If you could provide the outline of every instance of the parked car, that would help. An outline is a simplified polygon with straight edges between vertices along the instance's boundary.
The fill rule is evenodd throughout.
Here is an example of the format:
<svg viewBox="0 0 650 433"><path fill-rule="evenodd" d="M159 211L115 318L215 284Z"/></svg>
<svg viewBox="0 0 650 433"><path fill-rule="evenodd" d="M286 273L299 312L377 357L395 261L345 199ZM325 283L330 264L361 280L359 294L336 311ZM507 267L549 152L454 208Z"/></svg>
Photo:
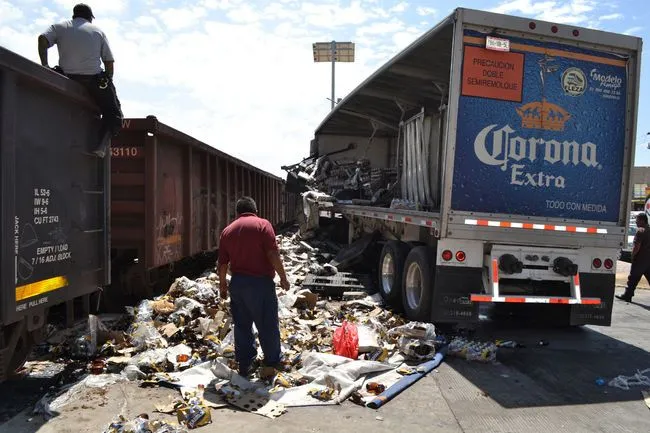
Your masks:
<svg viewBox="0 0 650 433"><path fill-rule="evenodd" d="M631 264L631 254L633 247L633 243L634 237L637 231L636 220L636 216L643 211L634 211L630 213L630 217L629 224L627 232L627 242L626 246L622 249L621 253L620 260Z"/></svg>

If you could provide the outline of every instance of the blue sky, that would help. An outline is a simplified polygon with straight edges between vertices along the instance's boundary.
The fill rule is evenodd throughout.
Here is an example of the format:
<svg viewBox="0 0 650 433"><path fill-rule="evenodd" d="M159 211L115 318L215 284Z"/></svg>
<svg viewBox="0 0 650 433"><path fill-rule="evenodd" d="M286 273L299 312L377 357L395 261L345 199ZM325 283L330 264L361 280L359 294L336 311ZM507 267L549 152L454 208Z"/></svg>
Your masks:
<svg viewBox="0 0 650 433"><path fill-rule="evenodd" d="M356 63L337 65L337 97L343 97L376 69L457 7L462 6L646 37L649 14L633 0L592 1L588 0L558 1L462 1L315 0L307 1L283 0L111 0L99 2L88 1L96 17L95 23L106 32L115 55L116 84L126 117L142 117L153 114L165 123L270 172L283 176L280 165L295 162L307 155L313 131L329 111L330 69L328 65L313 63L311 43L316 41L349 40L356 42ZM36 37L53 22L69 18L76 0L0 0L0 45L37 62ZM650 151L645 146L650 126L644 119L648 117L647 86L641 86L636 165L650 165ZM644 53L642 82L648 78L647 55ZM50 65L56 64L58 57L54 48L50 53Z"/></svg>

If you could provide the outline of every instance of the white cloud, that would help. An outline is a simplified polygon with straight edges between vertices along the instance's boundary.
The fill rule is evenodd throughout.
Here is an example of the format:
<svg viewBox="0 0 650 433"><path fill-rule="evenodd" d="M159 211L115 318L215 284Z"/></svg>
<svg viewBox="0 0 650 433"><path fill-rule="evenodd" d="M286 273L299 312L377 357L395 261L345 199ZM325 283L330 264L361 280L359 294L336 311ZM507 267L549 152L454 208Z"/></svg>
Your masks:
<svg viewBox="0 0 650 433"><path fill-rule="evenodd" d="M397 13L404 12L408 7L408 3L403 1L395 5L389 9L389 12L393 13Z"/></svg>
<svg viewBox="0 0 650 433"><path fill-rule="evenodd" d="M429 7L417 7L416 11L418 15L423 16L432 15L436 15L437 12L436 9Z"/></svg>
<svg viewBox="0 0 650 433"><path fill-rule="evenodd" d="M21 19L23 16L23 12L16 7L12 4L4 0L0 0L0 25Z"/></svg>
<svg viewBox="0 0 650 433"><path fill-rule="evenodd" d="M158 22L154 17L148 16L140 16L135 19L135 23L142 28L152 27L153 28L159 28L159 26Z"/></svg>
<svg viewBox="0 0 650 433"><path fill-rule="evenodd" d="M366 26L360 28L356 31L357 36L372 35L380 35L392 33L403 30L405 25L402 21L394 19L388 22L376 22Z"/></svg>
<svg viewBox="0 0 650 433"><path fill-rule="evenodd" d="M605 15L599 17L600 22L601 21L605 21L621 19L623 18L623 15L620 13L615 13L611 14Z"/></svg>
<svg viewBox="0 0 650 433"><path fill-rule="evenodd" d="M86 3L90 5L94 15L98 20L103 17L101 16L118 14L124 12L126 9L127 0L111 0L109 1L98 2L94 4ZM59 6L59 9L65 10L65 17L67 18L72 16L73 7L81 1L76 0L54 0L54 3Z"/></svg>
<svg viewBox="0 0 650 433"><path fill-rule="evenodd" d="M193 8L180 8L156 9L152 10L152 15L159 17L168 29L174 31L180 30L196 26L200 19L206 16L206 10L199 7Z"/></svg>
<svg viewBox="0 0 650 433"><path fill-rule="evenodd" d="M565 24L577 24L585 22L589 20L589 13L594 11L595 7L595 3L590 0L550 1L535 2L531 0L515 0L513 1L505 2L496 7L489 9L493 12L531 17L546 21Z"/></svg>
<svg viewBox="0 0 650 433"><path fill-rule="evenodd" d="M408 27L405 31L397 32L392 35L392 40L395 46L400 50L405 48L419 37L424 33L425 29L421 29L414 27Z"/></svg>
<svg viewBox="0 0 650 433"><path fill-rule="evenodd" d="M643 31L643 27L639 26L634 26L636 27L632 27L624 31L623 33L627 35L632 35L641 31L642 29Z"/></svg>
<svg viewBox="0 0 650 433"><path fill-rule="evenodd" d="M333 28L348 25L360 25L381 14L375 9L364 8L361 1L353 1L347 6L342 6L339 1L334 1L322 0L317 3L306 2L301 4L300 13L305 15L305 22L316 27Z"/></svg>
<svg viewBox="0 0 650 433"><path fill-rule="evenodd" d="M246 24L250 24L258 22L262 19L262 15L258 13L256 9L246 4L236 9L230 10L226 15L230 20L236 23Z"/></svg>

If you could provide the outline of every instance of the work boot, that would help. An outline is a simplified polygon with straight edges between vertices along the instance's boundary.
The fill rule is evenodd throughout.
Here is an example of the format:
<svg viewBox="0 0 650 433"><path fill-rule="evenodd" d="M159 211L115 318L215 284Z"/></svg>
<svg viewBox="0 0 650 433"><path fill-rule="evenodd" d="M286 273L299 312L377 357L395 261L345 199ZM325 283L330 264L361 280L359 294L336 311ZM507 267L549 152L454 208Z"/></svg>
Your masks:
<svg viewBox="0 0 650 433"><path fill-rule="evenodd" d="M238 374L246 379L250 379L258 369L260 365L259 366L259 361L255 360L254 360L250 366L243 368L240 367L238 370Z"/></svg>
<svg viewBox="0 0 650 433"><path fill-rule="evenodd" d="M620 295L614 295L619 299L627 302L631 302L632 300L632 295L625 292L624 294Z"/></svg>
<svg viewBox="0 0 650 433"><path fill-rule="evenodd" d="M278 373L289 373L292 369L291 365L287 365L281 362L273 364L268 364L264 363L261 367L260 372L260 378L265 379L272 378Z"/></svg>
<svg viewBox="0 0 650 433"><path fill-rule="evenodd" d="M107 150L108 150L111 137L111 133L107 132L105 133L104 133L96 150L93 151L94 154L100 158L104 158Z"/></svg>

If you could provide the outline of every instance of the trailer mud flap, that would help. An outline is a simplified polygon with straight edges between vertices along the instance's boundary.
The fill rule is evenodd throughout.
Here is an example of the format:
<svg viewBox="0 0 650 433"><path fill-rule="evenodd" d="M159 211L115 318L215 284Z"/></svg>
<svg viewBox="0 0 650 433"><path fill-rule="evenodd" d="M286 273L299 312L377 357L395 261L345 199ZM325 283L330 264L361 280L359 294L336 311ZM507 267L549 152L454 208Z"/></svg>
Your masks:
<svg viewBox="0 0 650 433"><path fill-rule="evenodd" d="M614 274L609 275L588 273L580 273L581 289L581 294L582 298L600 298L602 302L598 305L577 305L571 306L570 321L570 325L583 325L588 324L602 326L611 326L612 309L614 296L615 278Z"/></svg>
<svg viewBox="0 0 650 433"><path fill-rule="evenodd" d="M479 304L470 302L470 294L474 293L482 287L482 268L476 268L436 266L436 274L435 287L433 288L432 307L431 309L432 313L431 322L450 323L473 322L478 321Z"/></svg>

